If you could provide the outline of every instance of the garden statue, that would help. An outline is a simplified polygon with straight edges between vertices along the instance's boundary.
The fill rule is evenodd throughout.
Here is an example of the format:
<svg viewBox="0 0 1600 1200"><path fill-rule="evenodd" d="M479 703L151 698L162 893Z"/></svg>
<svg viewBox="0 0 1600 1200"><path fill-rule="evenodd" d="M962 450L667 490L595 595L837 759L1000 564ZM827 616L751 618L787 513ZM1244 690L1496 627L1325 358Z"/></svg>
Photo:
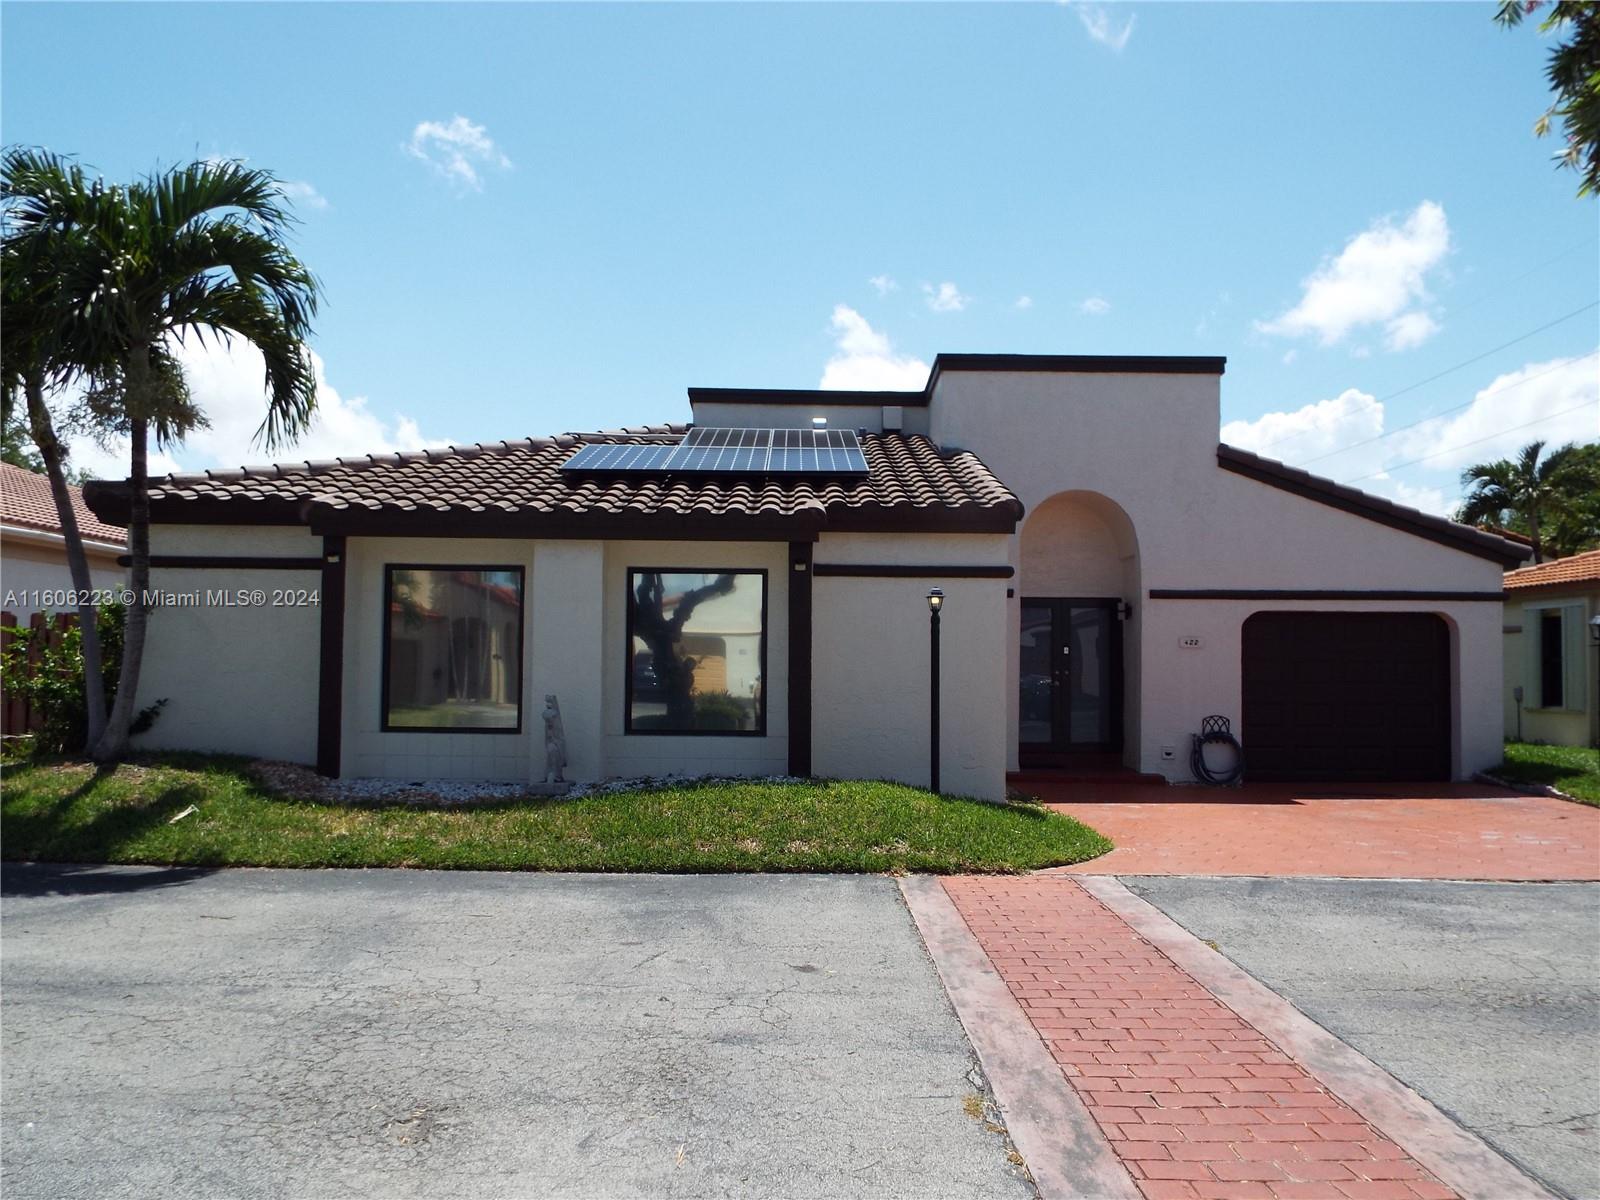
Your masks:
<svg viewBox="0 0 1600 1200"><path fill-rule="evenodd" d="M545 783L564 783L563 771L567 761L563 725L556 695L547 693L543 713L545 748Z"/></svg>

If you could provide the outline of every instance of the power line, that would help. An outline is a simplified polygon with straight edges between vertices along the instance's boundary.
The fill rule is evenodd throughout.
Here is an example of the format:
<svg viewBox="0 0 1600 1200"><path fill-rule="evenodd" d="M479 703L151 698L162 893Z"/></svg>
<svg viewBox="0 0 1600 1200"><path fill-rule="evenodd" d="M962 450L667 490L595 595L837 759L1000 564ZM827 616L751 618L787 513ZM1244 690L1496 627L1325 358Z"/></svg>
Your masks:
<svg viewBox="0 0 1600 1200"><path fill-rule="evenodd" d="M1505 290L1529 277L1548 266L1565 258L1574 252L1594 244L1597 238L1591 237L1566 248L1554 256L1544 260L1520 274L1497 285L1494 289L1486 291L1464 303L1450 303L1449 310L1453 315L1474 307L1485 300L1502 295Z"/></svg>
<svg viewBox="0 0 1600 1200"><path fill-rule="evenodd" d="M1455 364L1429 377L1371 401L1371 405L1382 404L1406 394L1541 333L1600 305L1600 300L1596 300L1491 349ZM1314 431L1306 430L1264 444L1257 452L1303 437Z"/></svg>
<svg viewBox="0 0 1600 1200"><path fill-rule="evenodd" d="M1377 435L1339 448L1295 464L1303 468L1309 465L1354 449L1374 443L1473 405L1479 401L1508 392L1533 381L1566 368L1574 363L1600 355L1599 349L1573 359L1564 360L1559 364L1546 370L1476 396L1472 399Z"/></svg>
<svg viewBox="0 0 1600 1200"><path fill-rule="evenodd" d="M1556 418L1594 406L1594 400L1586 400L1584 403L1552 413L1520 425L1497 431L1488 435L1403 463L1391 465L1344 482L1348 485L1411 467L1438 457L1458 451Z"/></svg>

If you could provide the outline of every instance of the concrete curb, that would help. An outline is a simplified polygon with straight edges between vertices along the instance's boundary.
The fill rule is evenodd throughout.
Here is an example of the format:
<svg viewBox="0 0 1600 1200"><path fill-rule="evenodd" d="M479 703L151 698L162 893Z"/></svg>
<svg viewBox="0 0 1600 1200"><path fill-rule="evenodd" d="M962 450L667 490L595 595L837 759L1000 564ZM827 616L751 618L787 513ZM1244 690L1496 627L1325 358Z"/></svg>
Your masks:
<svg viewBox="0 0 1600 1200"><path fill-rule="evenodd" d="M960 915L937 877L911 876L900 879L899 887L961 1022L980 1059L1012 1140L1032 1175L1042 1200L1140 1200L1141 1193Z"/></svg>
<svg viewBox="0 0 1600 1200"><path fill-rule="evenodd" d="M1486 1143L1460 1127L1428 1101L1321 1026L1111 876L1079 876L1078 882L1183 970L1285 1052L1330 1091L1399 1146L1463 1200L1556 1200L1556 1196L1517 1168Z"/></svg>
<svg viewBox="0 0 1600 1200"><path fill-rule="evenodd" d="M1517 794L1553 798L1581 805L1584 801L1551 785L1514 782L1486 772L1481 772L1473 777L1475 781L1504 788Z"/></svg>

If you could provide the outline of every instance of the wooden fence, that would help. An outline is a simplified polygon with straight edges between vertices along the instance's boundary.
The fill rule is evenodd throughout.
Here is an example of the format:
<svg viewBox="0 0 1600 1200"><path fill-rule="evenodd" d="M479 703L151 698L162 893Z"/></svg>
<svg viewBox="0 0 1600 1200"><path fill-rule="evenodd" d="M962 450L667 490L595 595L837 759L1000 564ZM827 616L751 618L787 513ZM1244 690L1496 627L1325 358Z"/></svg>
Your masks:
<svg viewBox="0 0 1600 1200"><path fill-rule="evenodd" d="M42 612L34 612L27 623L31 630L46 630L42 638L36 635L30 644L26 660L26 668L30 673L36 670L46 646L52 649L58 648L68 630L76 626L78 619L77 613L62 612L48 615ZM0 734L13 735L37 732L43 725L43 715L5 686L9 681L0 674ZM20 625L15 615L7 611L0 613L0 649L8 649L19 636L10 630Z"/></svg>

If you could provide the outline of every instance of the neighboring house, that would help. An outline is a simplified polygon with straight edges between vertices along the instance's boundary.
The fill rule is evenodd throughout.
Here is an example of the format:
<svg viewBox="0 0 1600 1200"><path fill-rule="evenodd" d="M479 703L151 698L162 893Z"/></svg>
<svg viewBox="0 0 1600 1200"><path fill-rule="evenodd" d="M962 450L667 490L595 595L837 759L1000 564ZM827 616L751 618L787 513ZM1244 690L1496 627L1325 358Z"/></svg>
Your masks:
<svg viewBox="0 0 1600 1200"><path fill-rule="evenodd" d="M7 463L0 463L0 603L24 625L33 611L75 610L72 578L67 564L65 541L47 477ZM123 587L127 572L117 564L117 556L126 554L126 529L103 522L89 510L78 487L69 488L94 587L112 589Z"/></svg>
<svg viewBox="0 0 1600 1200"><path fill-rule="evenodd" d="M1190 737L1210 713L1229 717L1257 779L1463 779L1500 760L1501 575L1526 549L1217 443L1223 359L941 355L921 392L689 389L693 423L169 477L152 485L154 584L174 595L153 615L140 691L171 702L145 743L314 761L325 774L532 779L543 776L542 697L560 697L570 777L580 780L682 772L930 779L928 589L943 588L941 782L946 791L1000 798L1008 768L1070 764L1091 755L1187 782ZM87 498L104 520L126 521L127 486L97 482ZM258 590L264 604L208 603L205 589Z"/></svg>
<svg viewBox="0 0 1600 1200"><path fill-rule="evenodd" d="M1504 727L1505 737L1554 744L1579 746L1600 744L1600 700L1596 643L1589 624L1600 612L1600 550L1596 550L1508 572L1505 576L1504 651Z"/></svg>

